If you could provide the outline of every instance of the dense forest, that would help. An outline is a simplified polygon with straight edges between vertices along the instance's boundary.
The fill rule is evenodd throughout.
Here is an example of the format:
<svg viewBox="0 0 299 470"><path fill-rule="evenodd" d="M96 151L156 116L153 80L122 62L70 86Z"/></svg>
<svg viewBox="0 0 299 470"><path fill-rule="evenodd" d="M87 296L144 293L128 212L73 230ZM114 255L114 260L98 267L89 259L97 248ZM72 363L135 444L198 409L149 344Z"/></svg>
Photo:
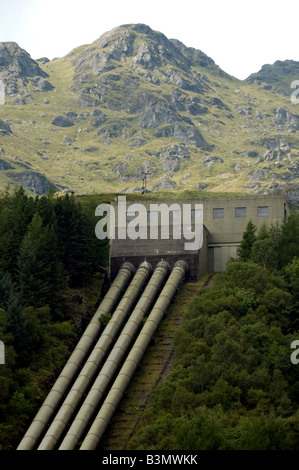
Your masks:
<svg viewBox="0 0 299 470"><path fill-rule="evenodd" d="M79 203L73 195L32 197L27 195L21 187L12 194L8 192L0 199L0 339L5 345L5 365L0 365L0 449L7 450L16 448L29 422L34 416L55 378L62 368L94 310L99 294L102 278L99 273L105 265L107 257L107 246L95 237L94 207Z"/></svg>
<svg viewBox="0 0 299 470"><path fill-rule="evenodd" d="M238 259L229 263L225 272L214 276L212 283L204 288L192 301L182 325L175 333L175 360L170 376L156 387L137 430L129 443L128 449L159 450L299 450L299 351L291 348L292 341L299 339L299 215L292 215L282 227L264 227L257 233L255 226L249 222L240 247ZM290 360L293 353L295 361Z"/></svg>

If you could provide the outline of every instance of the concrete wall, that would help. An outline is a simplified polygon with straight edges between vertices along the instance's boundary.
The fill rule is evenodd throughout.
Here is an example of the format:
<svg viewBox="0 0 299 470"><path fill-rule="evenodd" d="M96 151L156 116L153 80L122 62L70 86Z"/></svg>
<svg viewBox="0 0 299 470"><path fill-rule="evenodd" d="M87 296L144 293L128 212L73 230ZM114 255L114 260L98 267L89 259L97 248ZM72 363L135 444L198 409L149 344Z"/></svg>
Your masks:
<svg viewBox="0 0 299 470"><path fill-rule="evenodd" d="M163 259L169 263L171 267L180 259L184 259L189 265L188 278L192 281L205 271L216 272L225 270L228 260L237 257L237 249L241 241L248 222L252 221L258 230L265 224L269 226L273 224L281 225L287 218L289 214L289 210L283 195L266 196L262 195L254 195L241 197L225 197L171 200L165 202L169 205L178 204L183 212L183 204L189 204L194 208L196 204L203 204L203 223L204 227L203 244L201 250L186 251L184 247L185 239L173 239L171 230L169 239L143 240L139 239L131 240L127 238L123 240L112 240L111 245L110 257L111 279L116 274L121 264L125 261L130 261L137 266L144 260L149 261L153 266ZM143 204L149 212L151 204L161 204L165 201L146 200L134 201ZM116 204L115 208L116 224L118 219L118 208ZM127 209L133 203L127 201Z"/></svg>
<svg viewBox="0 0 299 470"><path fill-rule="evenodd" d="M117 273L120 265L125 261L130 261L136 268L142 261L147 261L151 264L153 268L162 260L168 262L171 269L174 267L175 263L183 258L188 265L188 271L186 275L186 279L191 280L197 280L199 272L205 272L207 269L207 246L208 234L207 230L203 227L203 246L201 250L185 250L184 244L186 240L182 237L181 239L173 239L171 231L169 240L160 239L156 240L142 240L140 239L132 240L128 238L124 240L113 240L111 244L110 257L110 276L112 280Z"/></svg>
<svg viewBox="0 0 299 470"><path fill-rule="evenodd" d="M231 197L213 198L202 200L204 223L210 235L209 240L209 244L218 243L216 244L231 243L238 243L242 240L243 234L250 219L259 230L263 224L269 225L278 223L280 225L288 215L288 208L282 195L274 196L261 196ZM223 218L213 218L221 215L221 209L223 212ZM245 218L239 216L245 214ZM267 216L260 216L267 213Z"/></svg>
<svg viewBox="0 0 299 470"><path fill-rule="evenodd" d="M221 272L225 270L228 262L232 259L237 259L237 250L238 244L230 245L232 244L222 245L218 245L208 246L208 261L207 270L210 272Z"/></svg>
<svg viewBox="0 0 299 470"><path fill-rule="evenodd" d="M264 225L269 226L283 223L289 215L289 209L283 196L281 195L266 196L262 195L255 196L214 198L208 199L203 202L204 223L209 233L208 242L208 271L213 272L220 272L225 270L228 260L237 258L237 249L243 237L243 234L246 229L248 222L252 221L257 228L257 232Z"/></svg>

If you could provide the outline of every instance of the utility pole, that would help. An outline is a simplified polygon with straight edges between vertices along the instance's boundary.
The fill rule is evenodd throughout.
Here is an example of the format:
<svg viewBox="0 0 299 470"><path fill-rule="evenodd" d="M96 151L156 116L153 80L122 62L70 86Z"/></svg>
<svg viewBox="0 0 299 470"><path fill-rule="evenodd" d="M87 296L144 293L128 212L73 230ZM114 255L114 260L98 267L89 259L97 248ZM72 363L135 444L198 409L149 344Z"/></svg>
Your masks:
<svg viewBox="0 0 299 470"><path fill-rule="evenodd" d="M142 181L142 189L141 191L143 195L146 193L146 181L147 177L146 175L150 173L146 172L143 172L145 173L142 173L143 178Z"/></svg>

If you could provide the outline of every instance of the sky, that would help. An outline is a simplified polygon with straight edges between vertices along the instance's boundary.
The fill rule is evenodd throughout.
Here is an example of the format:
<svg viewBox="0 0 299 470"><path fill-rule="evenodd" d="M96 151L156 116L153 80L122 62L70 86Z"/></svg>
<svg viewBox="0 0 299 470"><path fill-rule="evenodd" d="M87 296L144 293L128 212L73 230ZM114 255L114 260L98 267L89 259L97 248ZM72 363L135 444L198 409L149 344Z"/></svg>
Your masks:
<svg viewBox="0 0 299 470"><path fill-rule="evenodd" d="M0 0L0 42L15 41L35 59L46 56L51 60L57 57L62 57L78 46L91 43L106 32L120 25L134 23L143 23L155 30L161 32L168 38L178 39L187 46L199 49L210 57L226 72L240 79L245 79L252 73L259 71L263 64L271 64L278 60L290 59L299 61L298 31L299 27L299 0L226 0L70 0Z"/></svg>

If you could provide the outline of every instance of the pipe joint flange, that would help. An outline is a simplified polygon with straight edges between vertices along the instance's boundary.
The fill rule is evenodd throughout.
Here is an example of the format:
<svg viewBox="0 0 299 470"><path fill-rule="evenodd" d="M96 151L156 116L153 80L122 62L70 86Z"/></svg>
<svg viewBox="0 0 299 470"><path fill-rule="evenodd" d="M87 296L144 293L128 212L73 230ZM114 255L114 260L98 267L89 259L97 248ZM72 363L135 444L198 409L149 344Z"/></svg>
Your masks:
<svg viewBox="0 0 299 470"><path fill-rule="evenodd" d="M187 262L183 260L181 260L177 261L174 265L174 268L177 267L177 266L182 268L185 272L185 274L188 270L188 266Z"/></svg>
<svg viewBox="0 0 299 470"><path fill-rule="evenodd" d="M121 266L120 270L121 269L125 269L124 268L129 270L131 273L135 273L135 269L134 265L130 262L124 262Z"/></svg>
<svg viewBox="0 0 299 470"><path fill-rule="evenodd" d="M147 268L151 273L153 269L152 270L152 265L148 262L147 261L143 261L138 267L139 268L143 268L143 267Z"/></svg>
<svg viewBox="0 0 299 470"><path fill-rule="evenodd" d="M159 268L160 267L164 269L168 272L170 272L170 266L168 262L163 260L161 260L156 266L156 268Z"/></svg>

